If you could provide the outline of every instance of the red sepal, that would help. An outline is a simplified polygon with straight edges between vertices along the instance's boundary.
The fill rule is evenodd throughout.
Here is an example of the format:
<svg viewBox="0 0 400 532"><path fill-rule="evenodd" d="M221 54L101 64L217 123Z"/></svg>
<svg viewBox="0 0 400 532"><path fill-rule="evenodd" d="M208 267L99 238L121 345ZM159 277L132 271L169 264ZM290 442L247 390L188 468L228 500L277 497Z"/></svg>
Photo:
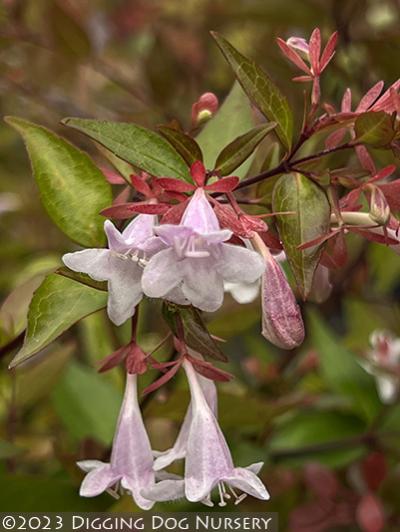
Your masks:
<svg viewBox="0 0 400 532"><path fill-rule="evenodd" d="M240 181L238 177L234 176L231 176L224 178L204 187L204 189L210 192L214 192L223 193L230 192L236 188Z"/></svg>
<svg viewBox="0 0 400 532"><path fill-rule="evenodd" d="M171 207L167 204L157 203L159 204L151 204L144 202L140 202L134 203L132 202L109 207L101 211L101 214L106 217L118 219L125 219L133 217L134 213L149 214L155 214L153 215L164 214Z"/></svg>
<svg viewBox="0 0 400 532"><path fill-rule="evenodd" d="M154 197L152 191L150 187L143 177L133 174L130 177L133 186L139 193L148 198Z"/></svg>
<svg viewBox="0 0 400 532"><path fill-rule="evenodd" d="M182 362L179 360L180 361L175 361L175 364L165 373L158 379L143 390L143 395L146 395L158 389L163 385L170 381L178 371L180 367Z"/></svg>
<svg viewBox="0 0 400 532"><path fill-rule="evenodd" d="M155 178L155 183L160 186L163 190L184 193L193 191L196 187L192 184L178 179L172 178Z"/></svg>
<svg viewBox="0 0 400 532"><path fill-rule="evenodd" d="M199 187L203 187L205 182L206 172L204 165L201 161L196 161L191 165L190 169L190 173L192 177L195 184Z"/></svg>

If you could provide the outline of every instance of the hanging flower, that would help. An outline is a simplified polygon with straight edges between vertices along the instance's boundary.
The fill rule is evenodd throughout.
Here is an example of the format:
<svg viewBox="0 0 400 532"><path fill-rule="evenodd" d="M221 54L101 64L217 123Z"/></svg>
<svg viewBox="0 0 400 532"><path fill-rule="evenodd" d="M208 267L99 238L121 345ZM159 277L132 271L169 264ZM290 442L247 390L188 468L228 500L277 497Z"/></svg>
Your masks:
<svg viewBox="0 0 400 532"><path fill-rule="evenodd" d="M187 299L195 306L202 310L210 312L216 311L222 304L224 292L224 281L252 283L260 277L264 269L263 261L259 254L240 246L225 243L232 235L231 230L221 230L216 216L202 188L198 188L189 202L179 225L164 224L156 227L155 231L166 248L155 254L150 260L145 269L142 280L143 291L148 297L164 298L170 291L179 286Z"/></svg>
<svg viewBox="0 0 400 532"><path fill-rule="evenodd" d="M79 467L84 471L88 472L82 483L79 494L84 497L93 497L113 488L111 492L116 494L119 487L130 492L136 504L142 509L147 510L151 508L154 503L141 496L141 491L152 486L155 481L155 475L153 469L153 456L149 440L143 422L137 397L137 375L127 374L125 394L118 421L114 439L110 463L93 460L89 460L78 462Z"/></svg>
<svg viewBox="0 0 400 532"><path fill-rule="evenodd" d="M187 439L186 450L185 473L184 480L177 481L174 485L172 481L158 483L155 488L149 487L142 492L144 496L152 500L165 500L168 490L175 486L174 493L175 497L184 496L191 502L202 502L209 506L214 506L210 496L214 488L218 488L221 507L226 505L228 500L235 497L235 504L240 503L248 494L263 500L269 500L269 495L265 487L257 475L263 464L259 463L243 468L235 468L229 449L214 414L207 401L194 368L189 361L185 359L183 366L186 372L191 392L192 419ZM242 491L241 495L237 494L236 489Z"/></svg>

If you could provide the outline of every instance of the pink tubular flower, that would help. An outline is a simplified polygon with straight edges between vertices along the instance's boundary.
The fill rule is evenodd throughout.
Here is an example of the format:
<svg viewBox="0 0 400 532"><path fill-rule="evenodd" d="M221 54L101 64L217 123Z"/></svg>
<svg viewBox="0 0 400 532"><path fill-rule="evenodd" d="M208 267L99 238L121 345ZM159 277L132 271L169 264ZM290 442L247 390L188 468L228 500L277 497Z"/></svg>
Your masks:
<svg viewBox="0 0 400 532"><path fill-rule="evenodd" d="M89 460L78 462L79 467L88 473L81 484L80 495L84 497L93 497L98 495L114 486L118 486L130 492L136 504L142 509L147 510L151 508L154 503L141 496L141 491L154 485L155 479L153 468L153 456L149 440L143 422L137 398L137 375L127 374L126 388L114 439L110 463L106 463L95 460Z"/></svg>
<svg viewBox="0 0 400 532"><path fill-rule="evenodd" d="M192 304L202 310L211 312L215 311L222 305L224 292L224 281L252 283L260 277L264 269L263 261L258 253L240 246L224 243L231 238L232 232L228 230L221 230L216 216L203 189L199 187L190 200L179 225L164 224L155 228L155 232L165 248L152 257L146 267L142 279L143 292L149 297L162 298L169 292L178 287Z"/></svg>
<svg viewBox="0 0 400 532"><path fill-rule="evenodd" d="M158 483L155 489L150 488L143 491L144 496L153 500L164 500L168 488L177 496L184 496L191 502L201 502L212 507L211 492L218 486L220 500L219 505L224 507L227 501L233 496L236 500L235 504L240 503L247 494L263 500L269 500L269 494L257 475L263 464L262 463L254 464L246 468L235 468L232 459L229 449L213 412L205 397L197 375L191 363L186 359L183 364L189 383L191 393L192 419L187 439L186 451L185 474L184 480L176 481L169 481ZM244 494L238 495L234 489L241 490Z"/></svg>
<svg viewBox="0 0 400 532"><path fill-rule="evenodd" d="M72 253L65 254L61 260L73 271L86 273L96 281L108 281L108 314L110 318L116 325L120 325L134 314L136 305L141 301L143 294L141 283L145 255L146 251L153 241L153 231L155 216L145 214L137 216L125 229L121 234L109 220L105 221L104 227L108 240L109 249L88 249Z"/></svg>

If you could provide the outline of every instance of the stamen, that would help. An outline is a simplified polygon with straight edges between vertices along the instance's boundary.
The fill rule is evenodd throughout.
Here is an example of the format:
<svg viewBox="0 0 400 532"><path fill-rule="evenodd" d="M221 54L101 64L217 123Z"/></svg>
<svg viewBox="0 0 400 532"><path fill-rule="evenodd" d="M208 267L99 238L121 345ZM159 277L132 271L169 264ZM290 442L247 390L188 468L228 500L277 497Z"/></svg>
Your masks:
<svg viewBox="0 0 400 532"><path fill-rule="evenodd" d="M225 485L222 481L221 484L221 486L224 496L225 499L229 500L231 499L231 495L228 493L227 493Z"/></svg>
<svg viewBox="0 0 400 532"><path fill-rule="evenodd" d="M184 255L189 258L205 258L210 256L210 253L207 251L194 251L196 250L190 251L191 250L187 251L186 251Z"/></svg>
<svg viewBox="0 0 400 532"><path fill-rule="evenodd" d="M227 504L224 499L224 491L222 487L222 483L218 483L218 487L220 499L220 502L217 504L221 507L223 507L227 505Z"/></svg>
<svg viewBox="0 0 400 532"><path fill-rule="evenodd" d="M243 494L239 496L233 488L229 485L228 484L229 489L235 498L235 503L233 504L237 505L241 503L247 496L247 494L243 493Z"/></svg>
<svg viewBox="0 0 400 532"><path fill-rule="evenodd" d="M214 507L214 504L211 499L210 495L209 494L206 498L201 501L201 503L208 507Z"/></svg>

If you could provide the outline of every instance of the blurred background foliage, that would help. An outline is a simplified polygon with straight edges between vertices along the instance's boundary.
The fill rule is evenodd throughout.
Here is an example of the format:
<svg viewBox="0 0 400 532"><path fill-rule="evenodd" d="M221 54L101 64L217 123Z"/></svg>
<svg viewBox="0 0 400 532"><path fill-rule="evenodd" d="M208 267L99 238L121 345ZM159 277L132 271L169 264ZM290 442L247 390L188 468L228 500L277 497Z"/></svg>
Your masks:
<svg viewBox="0 0 400 532"><path fill-rule="evenodd" d="M400 30L400 3L396 0L152 0L3 0L0 7L1 115L18 115L50 127L89 151L96 160L101 160L90 142L58 124L64 116L82 116L135 122L151 127L176 118L189 129L191 104L205 91L214 91L223 101L234 79L208 32L216 29L242 51L265 67L290 100L300 126L303 98L302 87L291 82L294 72L275 45L275 37L307 36L318 25L326 38L336 28L341 36L336 58L323 79L323 100L338 105L345 88L351 86L356 101L379 78L392 83L399 76ZM241 307L228 296L223 308L209 319L210 331L227 339L224 349L230 356L230 368L237 379L220 387L220 422L239 465L265 459L264 479L273 497L268 505L249 498L237 510L279 511L282 529L315 532L319 530L358 530L356 509L371 476L379 480L375 488L384 504L387 530L399 530L400 434L400 405L381 405L372 379L360 367L357 358L367 350L370 332L381 327L399 335L400 258L388 248L352 237L349 263L334 275L334 290L324 305L305 304L308 337L301 349L284 354L259 336L260 302ZM46 273L60 264L60 256L74 246L51 222L42 208L22 143L12 129L0 124L0 293L3 303L0 309L0 463L1 511L55 511L136 510L128 496L116 501L105 495L95 499L79 499L78 490L81 475L74 463L80 458L107 458L122 393L122 375L116 370L101 376L96 373L96 363L127 339L129 331L112 327L103 312L87 317L26 365L12 372L6 370L13 352L21 343L29 300ZM156 450L172 444L189 398L184 381L179 379L144 401L145 418ZM143 348L152 349L166 332L157 304L147 303L141 315L140 335ZM219 136L235 122L248 119L234 108ZM318 500L329 481L341 485L318 505ZM183 502L156 510L193 510L197 507Z"/></svg>

